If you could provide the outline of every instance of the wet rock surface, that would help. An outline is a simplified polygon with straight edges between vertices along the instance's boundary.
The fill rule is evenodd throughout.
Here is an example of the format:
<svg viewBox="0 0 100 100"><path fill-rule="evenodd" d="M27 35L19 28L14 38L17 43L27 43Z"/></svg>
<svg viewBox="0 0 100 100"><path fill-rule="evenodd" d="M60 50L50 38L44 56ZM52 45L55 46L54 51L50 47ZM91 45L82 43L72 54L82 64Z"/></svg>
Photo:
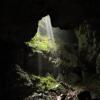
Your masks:
<svg viewBox="0 0 100 100"><path fill-rule="evenodd" d="M100 98L99 94L96 93L88 89L89 88L85 89L86 88L80 89L74 88L74 87L66 83L62 82L58 83L64 87L60 87L58 84L58 88L56 85L56 88L53 89L53 88L49 90L45 91L36 90L38 91L34 90L36 91L30 96L24 99L27 100L100 100Z"/></svg>
<svg viewBox="0 0 100 100"><path fill-rule="evenodd" d="M85 90L79 93L77 91L73 90L69 90L69 91L65 93L67 94L56 94L58 93L51 91L53 92L49 91L48 92L48 93L43 92L45 93L34 93L33 95L26 98L23 100L100 100L100 98L98 97L91 98L91 95L89 91Z"/></svg>
<svg viewBox="0 0 100 100"><path fill-rule="evenodd" d="M62 84L66 87L63 88L67 89L63 92L56 90L52 90L41 92L42 91L38 92L40 91L36 92L35 92L30 96L24 99L25 100L100 100L100 97L93 96L95 97L91 96L94 94L90 94L92 93L88 90L85 90L79 91L71 87L71 86L64 83L60 83Z"/></svg>
<svg viewBox="0 0 100 100"><path fill-rule="evenodd" d="M45 93L35 93L31 96L30 96L24 100L30 100L29 98L31 98L31 100L74 100L78 100L77 97L77 93L76 95L75 91L71 91L71 90L67 92L64 94L63 94L59 91L60 92L55 91L51 90L53 91L47 91L47 93L43 92Z"/></svg>

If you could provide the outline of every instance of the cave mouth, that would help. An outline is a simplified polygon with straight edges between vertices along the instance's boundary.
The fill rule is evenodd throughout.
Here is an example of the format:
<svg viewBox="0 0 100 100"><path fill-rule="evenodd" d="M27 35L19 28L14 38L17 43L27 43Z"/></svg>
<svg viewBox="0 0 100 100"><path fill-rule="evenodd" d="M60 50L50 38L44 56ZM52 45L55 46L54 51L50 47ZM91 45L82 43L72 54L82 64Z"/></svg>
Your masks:
<svg viewBox="0 0 100 100"><path fill-rule="evenodd" d="M7 54L8 58L4 57L2 55L4 61L6 58L6 62L9 58L10 63L16 64L10 68L7 68L8 70L2 75L6 75L7 81L7 92L5 87L4 93L10 93L8 95L12 97L12 93L15 93L13 98L16 98L17 94L15 97L16 91L22 97L23 94L26 93L24 96L26 97L30 95L33 91L37 92L38 89L40 92L39 87L42 91L46 91L46 89L51 89L52 87L57 89L59 87L59 83L61 82L65 83L72 84L82 81L81 72L81 71L85 69L82 67L88 67L87 64L86 60L91 64L92 65L93 65L91 57L93 57L94 59L96 48L95 32L92 36L91 33L84 25L79 27L79 30L77 30L77 34L70 30L62 30L58 27L52 27L51 21L49 15L48 15L44 17L38 22L38 27L36 35L29 41L24 43L26 43L26 45L22 47L18 47L13 45L15 47L10 46L10 49L8 46L8 51L4 50ZM30 55L29 47L30 46L32 51ZM87 56L90 57L89 61L88 61ZM14 88L12 90L11 86L12 84ZM92 51L91 51L87 48L90 47ZM99 62L100 57L98 57L98 61ZM9 57L11 56L12 57L10 60ZM22 89L26 87L26 90ZM81 63L78 62L79 59ZM4 64L8 67L7 64ZM84 77L87 79L87 76ZM85 55L89 53L89 55ZM84 62L85 57L86 59L85 61ZM99 67L99 63L98 63L98 67ZM15 87L14 85L15 83L16 85ZM35 87L34 89L31 87ZM80 66L83 65L84 63L84 66ZM27 91L28 93L24 92ZM7 46L4 47L7 48ZM80 57L80 58L77 57L81 56ZM27 47L25 46L28 45ZM83 73L86 74L88 73ZM9 53L10 50L10 54Z"/></svg>
<svg viewBox="0 0 100 100"><path fill-rule="evenodd" d="M57 53L56 53L58 48L54 34L54 32L51 22L50 16L48 15L44 17L38 22L38 27L36 35L28 42L25 43L27 44L31 47L33 48L33 52L36 51L37 53L37 64L36 66L38 67L37 70L38 75L41 75L49 73L49 70L53 70L52 71L51 73L55 73L55 71L54 66L56 65L51 65L49 66L49 62L51 59L52 61L51 57L52 59L53 55L55 60L59 58ZM43 59L43 55L45 55L46 57L46 59L45 58L45 56ZM46 60L49 60L47 61L48 63L46 63L45 59ZM52 66L53 67L49 69L48 67L50 67ZM49 54L48 57L47 56L47 54ZM42 71L45 70L44 72Z"/></svg>
<svg viewBox="0 0 100 100"><path fill-rule="evenodd" d="M30 63L36 63L32 66L38 67L34 69L37 69L35 73L37 74L35 75L47 75L49 72L49 74L53 74L54 78L55 76L57 80L64 80L63 77L64 76L60 73L67 73L62 69L63 63L65 68L65 66L72 66L70 65L71 63L73 64L71 65L76 66L77 60L78 59L74 60L74 56L75 56L77 52L77 48L75 51L74 49L76 45L77 47L77 39L75 33L72 32L74 31L68 30L63 30L58 27L53 27L51 21L51 19L49 15L46 16L41 18L41 21L40 19L38 23L37 34L36 32L35 36L29 41L25 43L28 44L31 48L32 46L33 52L37 52L37 54L36 59L32 62ZM72 55L74 61L72 61L71 60L70 56ZM69 64L69 65L66 65L66 58ZM74 65L73 62L74 62L76 63ZM67 50L68 52L65 51ZM68 56L68 58L66 57ZM63 61L64 59L65 61ZM66 55L67 53L67 56ZM33 72L34 74L34 71Z"/></svg>
<svg viewBox="0 0 100 100"><path fill-rule="evenodd" d="M80 0L53 0L55 1L49 0L22 0L24 1L19 0L11 1L4 0L1 4L0 28L0 68L1 66L0 75L0 97L4 100L8 99L13 100L28 100L32 99L33 100L37 95L40 100L41 94L46 95L47 99L44 100L50 100L48 93L50 89L57 92L57 94L52 100L57 97L62 97L66 94L61 90L72 90L69 94L72 93L73 94L73 89L69 87L66 89L66 85L63 83L69 84L73 84L78 86L77 91L80 87L82 90L85 86L85 89L89 89L89 91L97 92L99 97L100 91L100 43L99 39L100 25L100 18L98 17L99 11L100 5L99 7L100 2L95 2L92 0L90 3L89 0L80 2ZM68 30L60 30L62 29L70 29ZM95 29L97 33L93 32ZM74 28L78 28L75 30L74 32ZM29 96L29 99L25 98ZM89 22L90 26L87 25ZM80 83L83 87L81 88ZM51 15L51 20L49 19ZM84 24L84 19L86 21ZM52 25L55 26L56 27L52 27ZM59 93L62 94L58 96ZM93 97L96 94L94 93ZM91 29L88 28L91 27ZM46 14L51 14L49 15ZM52 24L51 22L52 19Z"/></svg>
<svg viewBox="0 0 100 100"><path fill-rule="evenodd" d="M56 45L54 35L52 26L50 16L48 15L44 17L39 21L38 26L37 34L40 34L41 38L42 36L43 42L41 39L41 43L44 43L44 48L47 47L47 51L51 51L51 55L53 51L56 51L57 47L55 47ZM40 55L38 55L38 63L39 75L42 75L43 71L42 73L43 69L42 71L43 67L43 61ZM46 43L48 44L45 44ZM53 70L54 72L54 69Z"/></svg>

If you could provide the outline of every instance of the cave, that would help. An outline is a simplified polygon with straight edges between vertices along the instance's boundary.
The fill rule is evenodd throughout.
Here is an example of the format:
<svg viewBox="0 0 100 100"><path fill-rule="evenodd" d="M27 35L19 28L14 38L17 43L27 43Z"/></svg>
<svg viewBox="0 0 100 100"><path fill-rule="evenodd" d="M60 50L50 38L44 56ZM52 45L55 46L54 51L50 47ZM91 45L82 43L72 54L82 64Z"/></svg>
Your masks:
<svg viewBox="0 0 100 100"><path fill-rule="evenodd" d="M31 100L41 100L39 99L33 99L34 93L42 93L46 92L51 91L55 94L56 93L57 100L61 100L61 94L65 95L67 98L67 94L62 93L68 89L65 89L71 87L66 87L65 83L72 85L73 87L77 86L79 88L81 84L87 92L87 88L91 92L91 96L95 98L99 98L100 88L99 84L100 82L100 35L99 37L100 29L100 19L99 15L100 9L100 2L97 0L52 0L13 0L4 0L0 2L0 13L1 11L0 20L0 47L1 45L0 52L0 64L1 68L0 75L0 98L4 98L1 100L7 100L5 99L14 100ZM56 100L52 98L50 99L46 98L45 100ZM46 24L45 26L46 20L48 24L49 22L49 26ZM45 43L44 45L39 39ZM71 92L74 93L72 89L71 88ZM63 90L57 89L58 87ZM43 23L43 18L45 20ZM56 86L52 89L50 88ZM56 88L57 90L53 89Z"/></svg>

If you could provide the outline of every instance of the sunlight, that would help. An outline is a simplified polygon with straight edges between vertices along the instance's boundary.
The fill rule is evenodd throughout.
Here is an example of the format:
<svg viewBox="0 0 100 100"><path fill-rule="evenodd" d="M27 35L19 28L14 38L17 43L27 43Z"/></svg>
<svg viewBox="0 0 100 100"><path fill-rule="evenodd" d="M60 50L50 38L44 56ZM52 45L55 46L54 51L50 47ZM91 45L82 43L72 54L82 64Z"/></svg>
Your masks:
<svg viewBox="0 0 100 100"><path fill-rule="evenodd" d="M46 26L47 34L49 38L49 40L50 40L54 42L55 42L53 32L51 24L50 16L48 14L47 16L43 18L44 23L45 21Z"/></svg>
<svg viewBox="0 0 100 100"><path fill-rule="evenodd" d="M50 50L50 52L52 52L56 50L56 45L55 41L52 27L51 22L50 16L48 15L44 17L39 21L38 26L37 34L38 33L40 33L42 40L41 42L43 43L44 41L45 46L48 45L46 46L51 48L49 48ZM42 71L41 71L43 66L42 65L42 60L39 54L38 56L38 63L39 71L39 75L41 75ZM46 42L47 44L45 44ZM48 40L48 43L47 42ZM56 56L56 55L55 54L55 56Z"/></svg>
<svg viewBox="0 0 100 100"><path fill-rule="evenodd" d="M48 43L49 41L48 46L52 48L52 50L56 49L56 45L55 42L54 35L52 27L51 20L49 15L48 15L44 17L39 21L38 27L38 31L36 32L41 33L39 34L43 36L43 40L44 38L49 40L48 41Z"/></svg>

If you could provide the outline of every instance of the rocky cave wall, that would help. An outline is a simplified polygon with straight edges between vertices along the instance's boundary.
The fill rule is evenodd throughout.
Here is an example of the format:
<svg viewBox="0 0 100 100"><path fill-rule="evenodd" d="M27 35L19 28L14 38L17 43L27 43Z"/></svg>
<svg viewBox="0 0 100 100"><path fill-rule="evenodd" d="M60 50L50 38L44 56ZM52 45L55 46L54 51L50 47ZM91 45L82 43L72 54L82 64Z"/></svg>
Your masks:
<svg viewBox="0 0 100 100"><path fill-rule="evenodd" d="M99 16L100 4L99 0L54 0L56 1L48 0L12 0L6 1L8 0L4 0L0 2L0 14L1 12L0 19L0 68L1 66L0 73L0 92L1 96L5 97L5 95L9 97L10 99L11 100L15 100L15 98L10 97L14 91L14 94L12 95L15 95L20 92L16 90L17 88L14 90L12 89L13 86L16 82L15 78L16 78L16 74L13 78L12 76L14 75L13 71L14 72L13 68L17 69L16 68L15 64L17 64L21 66L23 69L25 60L25 58L30 52L30 51L26 45L25 46L24 42L30 40L35 34L37 30L38 22L42 17L48 14L51 16L52 23L54 27L58 26L63 29L72 29L81 23L85 20L91 25L91 29L96 30L97 32L97 36L99 39L99 34L100 20ZM9 83L9 79L12 77L12 80L11 79ZM16 73L17 70L15 70L15 74ZM11 86L7 85L10 84ZM16 100L18 99L19 100L18 97ZM15 81L11 81L14 80L15 80Z"/></svg>
<svg viewBox="0 0 100 100"><path fill-rule="evenodd" d="M1 28L0 26L0 34L1 32L0 38L2 41L13 42L18 42L28 41L33 35L34 37L34 33L36 33L37 29L37 25L39 20L44 16L48 14L50 14L53 26L58 26L64 29L72 28L76 26L84 21L86 21L92 25L91 27L97 30L98 28L99 30L99 24L100 20L98 14L99 16L99 7L100 9L99 3L100 5L99 1L95 0L90 1L88 0L57 0L53 1L49 0L48 1L44 0L33 0L25 1L27 0L22 1L18 0L12 1L14 0L6 1L8 0L3 0L0 4L1 9L0 10L1 14L0 19Z"/></svg>

